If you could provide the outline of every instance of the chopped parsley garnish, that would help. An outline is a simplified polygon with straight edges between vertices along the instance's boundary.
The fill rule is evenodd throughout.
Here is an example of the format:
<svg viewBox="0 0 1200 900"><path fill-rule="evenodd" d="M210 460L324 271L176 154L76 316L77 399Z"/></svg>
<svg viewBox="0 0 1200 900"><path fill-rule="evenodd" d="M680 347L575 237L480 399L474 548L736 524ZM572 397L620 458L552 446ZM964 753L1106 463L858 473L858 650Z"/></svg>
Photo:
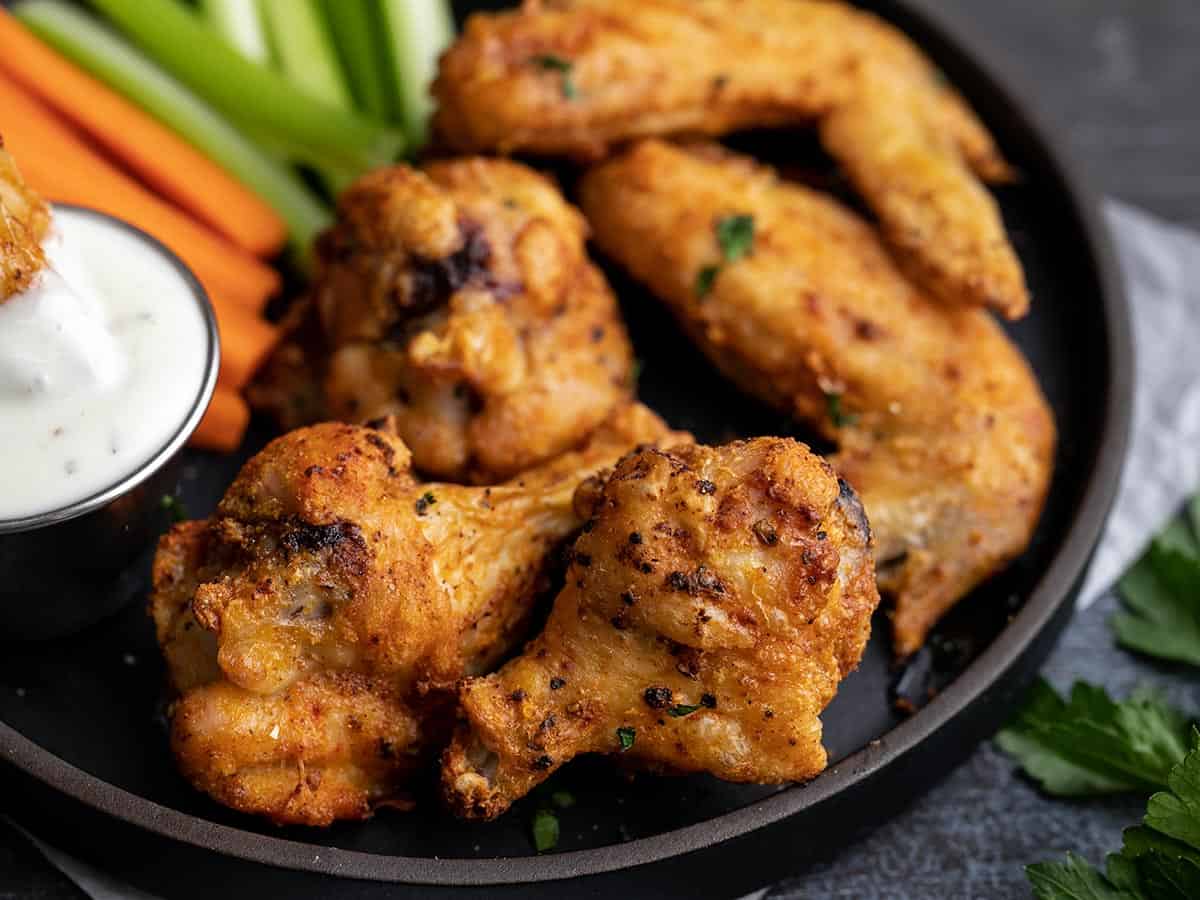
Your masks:
<svg viewBox="0 0 1200 900"><path fill-rule="evenodd" d="M858 420L857 415L844 410L842 406L842 394L838 392L825 392L826 405L828 418L833 426L838 429L854 425Z"/></svg>
<svg viewBox="0 0 1200 900"><path fill-rule="evenodd" d="M734 263L751 252L754 239L754 217L746 214L736 214L720 217L714 224L715 236L722 255L722 263L703 266L697 273L694 289L697 296L704 298L711 292L717 276L725 264Z"/></svg>
<svg viewBox="0 0 1200 900"><path fill-rule="evenodd" d="M415 503L415 510L418 515L424 515L430 506L434 505L437 501L435 495L431 492L427 490Z"/></svg>
<svg viewBox="0 0 1200 900"><path fill-rule="evenodd" d="M553 54L540 54L533 57L531 61L542 70L561 73L561 91L564 98L571 100L577 97L578 91L573 79L573 62Z"/></svg>
<svg viewBox="0 0 1200 900"><path fill-rule="evenodd" d="M725 262L730 263L737 261L750 252L754 239L754 219L752 215L739 214L722 217L716 222L715 229L717 239Z"/></svg>
<svg viewBox="0 0 1200 900"><path fill-rule="evenodd" d="M636 737L636 731L633 727L623 726L616 729L616 734L620 745L621 753L630 750L634 745Z"/></svg>
<svg viewBox="0 0 1200 900"><path fill-rule="evenodd" d="M697 275L694 289L697 296L702 297L706 297L712 290L716 277L720 270L720 266L716 265L709 265L700 269Z"/></svg>
<svg viewBox="0 0 1200 900"><path fill-rule="evenodd" d="M1114 616L1111 623L1119 645L1154 657L1200 666L1200 544L1197 540L1197 532L1200 528L1200 495L1190 502L1186 516L1173 521L1153 540L1145 553L1126 573L1117 586L1125 608Z"/></svg>
<svg viewBox="0 0 1200 900"><path fill-rule="evenodd" d="M668 710L668 714L673 717L684 717L693 713L701 708L701 704L690 705L684 704L679 704L672 707Z"/></svg>
<svg viewBox="0 0 1200 900"><path fill-rule="evenodd" d="M553 811L546 809L540 809L534 816L532 827L532 835L535 848L539 853L554 849L557 845L559 837L559 822L557 816Z"/></svg>
<svg viewBox="0 0 1200 900"><path fill-rule="evenodd" d="M551 802L560 809L566 809L574 806L576 801L574 795L568 791L562 790L551 793Z"/></svg>
<svg viewBox="0 0 1200 900"><path fill-rule="evenodd" d="M179 522L183 521L188 517L186 508L180 499L171 494L164 494L160 499L160 505L162 509L168 512L173 522Z"/></svg>
<svg viewBox="0 0 1200 900"><path fill-rule="evenodd" d="M630 388L636 393L641 376L644 370L644 361L639 358L635 358L631 364L628 379Z"/></svg>

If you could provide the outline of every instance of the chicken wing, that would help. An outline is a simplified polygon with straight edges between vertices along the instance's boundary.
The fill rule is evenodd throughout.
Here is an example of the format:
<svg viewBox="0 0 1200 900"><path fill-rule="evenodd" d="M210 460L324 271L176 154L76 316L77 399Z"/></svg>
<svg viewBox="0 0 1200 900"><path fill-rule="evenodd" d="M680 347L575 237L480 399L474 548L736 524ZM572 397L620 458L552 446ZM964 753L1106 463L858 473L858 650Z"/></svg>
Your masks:
<svg viewBox="0 0 1200 900"><path fill-rule="evenodd" d="M898 272L869 225L830 198L801 186L782 183L770 169L711 146L684 148L649 140L589 172L581 187L582 203L602 248L669 305L684 328L719 368L747 391L816 426L841 449L833 463L859 492L872 523L881 589L894 596L895 647L901 657L918 648L933 625L957 600L1027 547L1039 515L1051 476L1055 439L1053 416L1028 365L994 320L984 311L933 303ZM749 239L737 262L723 261L718 232L735 219Z"/></svg>
<svg viewBox="0 0 1200 900"><path fill-rule="evenodd" d="M521 151L595 159L619 142L634 138L688 133L716 136L741 128L817 121L823 141L880 219L885 234L903 264L945 303L986 305L1016 319L1030 303L1020 264L1008 241L997 205L975 177L1003 181L1011 174L985 128L905 35L872 15L830 0L528 0L516 11L472 16L460 40L444 55L434 89L439 105L434 125L443 143L459 151Z"/></svg>
<svg viewBox="0 0 1200 900"><path fill-rule="evenodd" d="M226 805L283 823L326 824L336 819L365 817L377 806L396 802L413 771L446 734L456 680L491 668L522 636L535 596L546 589L546 572L560 543L583 522L572 505L575 487L640 443L685 441L645 407L630 404L613 414L585 445L508 483L488 488L420 483L410 474L410 453L388 422L377 427L325 424L297 430L274 441L244 467L210 520L177 525L162 541L155 562L151 611L178 699L172 713L172 745L182 771L192 783Z"/></svg>
<svg viewBox="0 0 1200 900"><path fill-rule="evenodd" d="M42 243L50 224L49 207L25 183L10 154L5 149L0 136L0 303L28 288L34 277L46 264Z"/></svg>
<svg viewBox="0 0 1200 900"><path fill-rule="evenodd" d="M630 395L631 348L612 292L585 254L586 223L549 180L521 165L505 161L472 159L429 164L422 172L401 165L369 173L341 195L338 223L318 241L318 270L313 291L313 321L307 323L308 353L289 346L252 396L258 405L274 408L287 428L325 416L353 422L391 414L419 469L442 479L488 483L507 478L577 445ZM314 369L322 380L316 388L309 383Z"/></svg>
<svg viewBox="0 0 1200 900"><path fill-rule="evenodd" d="M494 818L574 756L586 753L620 754L641 765L681 772L704 771L735 782L806 781L826 766L819 715L861 657L878 600L869 548L869 528L855 493L803 445L789 439L761 438L714 448L691 445L668 450L644 449L627 455L605 482L581 486L578 503L593 514L575 545L566 581L543 632L496 674L466 680L459 693L464 720L443 757L442 785L452 809L470 818Z"/></svg>

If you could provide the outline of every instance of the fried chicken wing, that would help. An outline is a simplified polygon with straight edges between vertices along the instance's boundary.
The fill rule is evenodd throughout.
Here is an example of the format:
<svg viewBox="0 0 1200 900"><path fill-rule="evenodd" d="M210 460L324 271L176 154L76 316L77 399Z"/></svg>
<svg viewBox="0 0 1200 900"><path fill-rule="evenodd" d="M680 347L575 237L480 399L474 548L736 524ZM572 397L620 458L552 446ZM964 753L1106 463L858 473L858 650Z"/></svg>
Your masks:
<svg viewBox="0 0 1200 900"><path fill-rule="evenodd" d="M575 545L567 579L543 632L494 675L467 679L459 692L464 720L443 756L442 787L452 809L470 818L494 818L574 756L587 753L617 754L646 767L681 772L705 772L740 782L778 782L810 779L826 766L819 715L861 656L878 599L869 548L869 528L854 492L803 445L789 439L762 438L714 448L691 445L667 450L643 449L626 456L606 481L581 486L577 502L593 515Z"/></svg>
<svg viewBox="0 0 1200 900"><path fill-rule="evenodd" d="M781 182L770 169L711 146L683 148L649 140L589 173L581 186L582 202L601 247L669 305L684 328L719 368L747 391L815 426L840 446L834 464L860 494L872 524L881 590L894 596L895 647L901 657L919 648L932 625L962 596L1025 549L1031 537L1049 484L1056 438L1052 414L1027 363L991 317L981 310L947 307L930 300L899 273L868 224L820 192ZM747 217L754 230L749 253L734 263L721 263L716 224L731 216ZM699 290L698 273L715 266L708 291Z"/></svg>
<svg viewBox="0 0 1200 900"><path fill-rule="evenodd" d="M418 482L410 472L410 453L388 422L378 428L329 423L301 429L279 438L246 464L210 520L179 524L163 539L156 558L151 609L174 687L180 695L172 714L172 745L182 770L192 783L227 805L284 823L327 824L335 819L364 817L381 804L395 803L412 772L446 732L455 682L492 666L522 637L534 599L546 586L546 572L558 545L583 522L573 507L574 488L639 443L684 441L644 406L630 405L615 412L582 448L490 489Z"/></svg>
<svg viewBox="0 0 1200 900"><path fill-rule="evenodd" d="M287 427L321 416L356 422L391 414L420 471L451 480L492 484L580 444L630 393L631 348L612 292L585 254L586 223L549 180L521 165L505 161L474 159L434 163L420 171L401 165L366 174L340 197L338 223L320 239L308 355L290 346L253 396L259 405L274 407ZM322 374L320 386L309 385L314 369Z"/></svg>
<svg viewBox="0 0 1200 900"><path fill-rule="evenodd" d="M976 178L1001 181L1011 174L986 129L906 36L872 15L830 0L526 0L519 10L472 16L461 38L444 55L434 90L439 103L434 125L443 143L457 150L564 154L590 160L605 154L612 145L632 138L681 134L721 135L740 128L817 122L824 143L883 223L884 233L905 266L945 303L987 305L1016 319L1030 303L1020 264L1008 241L997 205Z"/></svg>
<svg viewBox="0 0 1200 900"><path fill-rule="evenodd" d="M50 212L45 202L26 185L10 154L5 149L0 136L0 304L14 294L24 292L31 284L34 277L46 264L42 243L50 225Z"/></svg>

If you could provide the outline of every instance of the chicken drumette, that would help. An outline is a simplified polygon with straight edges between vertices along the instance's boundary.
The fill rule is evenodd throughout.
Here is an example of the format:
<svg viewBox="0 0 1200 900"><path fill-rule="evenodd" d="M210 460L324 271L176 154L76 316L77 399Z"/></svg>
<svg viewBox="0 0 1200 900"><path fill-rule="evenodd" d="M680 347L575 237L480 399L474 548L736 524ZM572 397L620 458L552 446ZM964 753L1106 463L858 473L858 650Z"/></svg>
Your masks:
<svg viewBox="0 0 1200 900"><path fill-rule="evenodd" d="M495 675L467 679L460 690L463 721L443 756L442 787L452 809L471 818L493 818L573 757L585 753L619 754L643 766L682 772L705 771L736 782L778 782L810 779L826 766L819 716L843 678L859 662L877 601L867 523L858 500L827 464L792 439L761 438L712 448L693 445L633 451L608 478L581 485L576 504L592 513L573 549L567 580L543 632Z"/></svg>
<svg viewBox="0 0 1200 900"><path fill-rule="evenodd" d="M210 520L179 524L162 541L155 563L151 608L178 700L173 704L171 739L181 770L192 783L226 805L283 823L321 824L369 815L375 807L402 801L406 781L428 753L442 746L452 714L453 686L460 677L488 670L519 640L557 546L583 522L573 505L574 488L639 443L686 441L643 406L618 409L583 446L504 484L487 488L417 482L410 472L410 453L388 422L376 427L326 424L300 429L279 438L246 464Z"/></svg>
<svg viewBox="0 0 1200 900"><path fill-rule="evenodd" d="M834 464L859 492L872 524L881 589L895 596L895 645L901 657L917 649L936 620L973 587L1023 551L1031 538L1049 483L1056 439L1052 414L1027 363L991 316L983 311L934 303L900 275L869 225L827 196L778 179L772 170L709 145L686 148L650 140L589 172L581 186L582 202L601 247L668 303L683 327L719 368L749 392L820 429L840 446ZM720 238L736 221L745 255L733 263L723 259Z"/></svg>
<svg viewBox="0 0 1200 900"><path fill-rule="evenodd" d="M44 201L29 189L23 180L12 158L4 148L2 137L0 137L0 303L29 287L34 277L46 265L42 244L50 223L50 212Z"/></svg>
<svg viewBox="0 0 1200 900"><path fill-rule="evenodd" d="M444 479L490 483L508 477L577 445L630 395L631 348L612 292L585 254L586 223L549 180L522 165L500 160L468 159L429 164L422 171L400 165L371 172L350 187L340 198L338 223L317 242L318 267L310 308L294 342L283 350L251 397L258 405L272 408L286 427L328 417L354 422L391 414L419 470Z"/></svg>
<svg viewBox="0 0 1200 900"><path fill-rule="evenodd" d="M977 179L1003 181L1011 174L984 127L907 36L872 15L830 0L527 0L519 10L472 16L460 40L444 55L434 91L439 103L435 126L442 142L459 151L521 151L595 159L617 143L635 138L676 134L720 135L741 128L816 122L823 142L877 214L885 235L904 265L945 303L987 305L1015 319L1026 311L1029 301L1020 264L1008 241L997 205Z"/></svg>

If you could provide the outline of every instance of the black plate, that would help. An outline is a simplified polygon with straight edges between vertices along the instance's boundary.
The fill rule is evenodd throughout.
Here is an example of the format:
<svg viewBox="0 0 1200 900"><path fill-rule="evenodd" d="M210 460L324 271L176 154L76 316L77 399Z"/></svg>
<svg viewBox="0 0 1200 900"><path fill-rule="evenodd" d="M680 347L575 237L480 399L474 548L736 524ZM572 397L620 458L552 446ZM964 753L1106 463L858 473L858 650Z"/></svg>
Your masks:
<svg viewBox="0 0 1200 900"><path fill-rule="evenodd" d="M588 877L573 888L600 897L636 883L640 894L724 895L761 885L882 820L945 773L1001 723L1063 626L1117 484L1131 406L1131 356L1128 317L1107 239L1092 205L1030 115L929 12L914 4L882 0L868 4L912 33L982 114L1025 179L999 196L1035 296L1032 314L1010 330L1033 364L1057 415L1061 436L1057 470L1043 519L1028 553L965 601L939 630L939 639L902 674L889 668L886 622L880 618L865 658L824 716L832 766L808 786L779 789L727 785L705 777L624 781L601 760L580 760L556 775L551 788L571 790L578 803L562 813L559 852L537 856L530 843L527 823L542 799L529 798L496 824L457 823L431 805L415 814L382 813L372 821L320 830L281 830L223 809L190 789L173 770L160 713L162 667L143 611L137 607L76 637L44 644L0 646L0 749L13 766L0 769L38 804L27 812L60 842L158 893L205 896L234 880L245 890L320 890L323 895L369 896L386 889L320 875L434 886L523 884L522 894L560 895L555 879ZM791 426L734 391L681 338L660 305L613 272L643 368L641 396L672 423L708 441L791 430ZM180 488L193 515L208 512L235 471L237 460L192 453ZM734 141L771 157L795 152L798 137L750 135ZM908 719L894 712L893 692L899 690L923 702L931 685L941 692ZM429 896L431 888L391 887L387 896ZM802 154L805 167L828 165L815 148Z"/></svg>

